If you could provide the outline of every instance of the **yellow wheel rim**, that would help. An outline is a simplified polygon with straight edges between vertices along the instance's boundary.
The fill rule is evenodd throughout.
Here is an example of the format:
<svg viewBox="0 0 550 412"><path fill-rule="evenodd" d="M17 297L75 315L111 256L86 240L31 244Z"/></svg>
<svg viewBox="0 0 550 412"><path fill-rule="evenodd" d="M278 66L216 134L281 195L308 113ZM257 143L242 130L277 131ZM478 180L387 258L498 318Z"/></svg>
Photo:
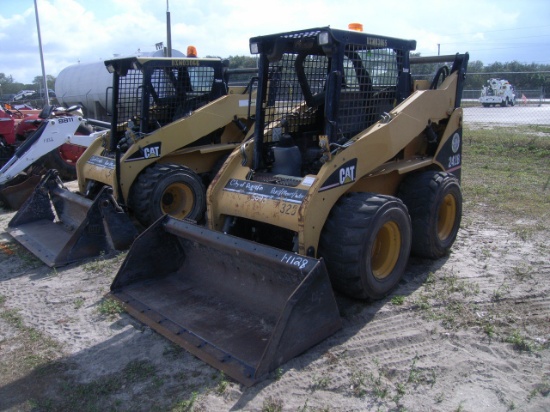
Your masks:
<svg viewBox="0 0 550 412"><path fill-rule="evenodd" d="M163 214L167 214L180 219L185 218L190 212L193 206L194 200L193 192L187 185L180 183L174 183L167 187L163 194L161 208Z"/></svg>
<svg viewBox="0 0 550 412"><path fill-rule="evenodd" d="M385 223L380 229L375 239L371 254L371 259L372 271L375 278L382 280L391 274L398 260L402 243L400 230L398 226L395 222L391 221Z"/></svg>
<svg viewBox="0 0 550 412"><path fill-rule="evenodd" d="M455 197L451 194L447 194L444 198L442 203L439 209L438 218L438 228L437 226L438 233L437 233L440 240L446 240L450 236L453 231L456 219L457 205Z"/></svg>

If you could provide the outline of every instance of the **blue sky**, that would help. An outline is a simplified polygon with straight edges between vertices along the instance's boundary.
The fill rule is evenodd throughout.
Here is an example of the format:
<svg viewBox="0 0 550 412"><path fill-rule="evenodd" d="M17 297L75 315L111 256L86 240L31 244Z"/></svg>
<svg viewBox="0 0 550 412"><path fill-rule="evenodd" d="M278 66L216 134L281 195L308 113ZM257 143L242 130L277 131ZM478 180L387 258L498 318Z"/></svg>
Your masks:
<svg viewBox="0 0 550 412"><path fill-rule="evenodd" d="M481 60L484 64L516 60L520 62L550 64L550 0L468 0L454 1L426 0L385 2L366 0L274 0L270 2L243 0L103 0L37 0L46 73L55 76L65 67L81 62L86 63L105 60L116 54L127 55L142 51L154 51L156 43L162 42L166 45L166 14L168 2L171 17L172 47L185 53L188 44L196 45L200 56L220 56L249 55L248 40L253 36L323 26L345 29L350 22L362 22L365 32L417 40L417 51L424 55L437 54L439 45L441 54L469 52L471 60ZM0 0L0 72L12 76L16 82L29 83L41 72L34 5L34 0Z"/></svg>

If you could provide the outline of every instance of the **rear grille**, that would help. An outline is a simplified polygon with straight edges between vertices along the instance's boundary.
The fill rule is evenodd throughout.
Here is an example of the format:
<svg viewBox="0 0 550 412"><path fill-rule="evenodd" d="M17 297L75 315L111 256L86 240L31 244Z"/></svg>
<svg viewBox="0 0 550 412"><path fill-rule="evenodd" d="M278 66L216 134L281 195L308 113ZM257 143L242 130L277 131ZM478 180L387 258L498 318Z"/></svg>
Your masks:
<svg viewBox="0 0 550 412"><path fill-rule="evenodd" d="M400 56L390 49L369 49L364 45L347 45L343 66L341 92L336 121L337 138L348 139L376 122L384 112L391 110L395 104L398 75L398 66L402 64ZM269 85L264 108L266 119L266 137L276 142L282 132L295 133L305 126L314 124L316 118L313 110L298 110L302 104L314 108L324 103L325 82L329 71L330 58L322 55L308 55L304 58L295 53L286 53L279 61L269 62ZM305 96L295 70L296 58L303 58L303 65L309 91ZM275 121L284 117L286 122ZM302 39L307 34L300 33ZM279 127L282 131L276 131Z"/></svg>
<svg viewBox="0 0 550 412"><path fill-rule="evenodd" d="M148 65L145 70L150 79L142 86L143 75L141 71L135 70L129 70L126 76L120 78L119 86L118 113L119 124L131 120L134 124L134 128L142 133L148 133L187 115L210 101L214 79L214 68L201 66L191 67L176 67L154 66ZM127 126L123 123L118 131L123 131ZM142 96L145 96L146 101L142 102Z"/></svg>

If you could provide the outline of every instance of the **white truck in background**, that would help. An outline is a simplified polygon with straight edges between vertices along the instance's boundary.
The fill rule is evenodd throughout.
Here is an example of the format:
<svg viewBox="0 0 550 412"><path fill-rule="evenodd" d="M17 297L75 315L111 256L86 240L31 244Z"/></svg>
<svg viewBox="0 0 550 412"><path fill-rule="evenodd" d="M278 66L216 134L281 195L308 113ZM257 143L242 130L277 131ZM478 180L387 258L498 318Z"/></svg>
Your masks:
<svg viewBox="0 0 550 412"><path fill-rule="evenodd" d="M495 106L498 104L504 108L508 105L515 106L515 94L514 87L505 79L492 78L487 81L488 85L482 87L480 101L484 107Z"/></svg>

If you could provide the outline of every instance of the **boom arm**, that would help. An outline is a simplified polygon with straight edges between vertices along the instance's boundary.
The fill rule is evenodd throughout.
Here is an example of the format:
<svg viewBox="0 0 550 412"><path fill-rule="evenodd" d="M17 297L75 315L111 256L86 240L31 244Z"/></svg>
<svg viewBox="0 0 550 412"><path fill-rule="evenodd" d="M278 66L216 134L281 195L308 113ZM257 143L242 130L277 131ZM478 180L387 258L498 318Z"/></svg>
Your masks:
<svg viewBox="0 0 550 412"><path fill-rule="evenodd" d="M38 160L46 154L66 143L70 143L87 147L93 142L100 132L87 135L81 135L75 134L79 126L87 121L79 116L64 116L45 120L45 121L34 134L17 149L14 155L0 170L0 184L5 184Z"/></svg>

